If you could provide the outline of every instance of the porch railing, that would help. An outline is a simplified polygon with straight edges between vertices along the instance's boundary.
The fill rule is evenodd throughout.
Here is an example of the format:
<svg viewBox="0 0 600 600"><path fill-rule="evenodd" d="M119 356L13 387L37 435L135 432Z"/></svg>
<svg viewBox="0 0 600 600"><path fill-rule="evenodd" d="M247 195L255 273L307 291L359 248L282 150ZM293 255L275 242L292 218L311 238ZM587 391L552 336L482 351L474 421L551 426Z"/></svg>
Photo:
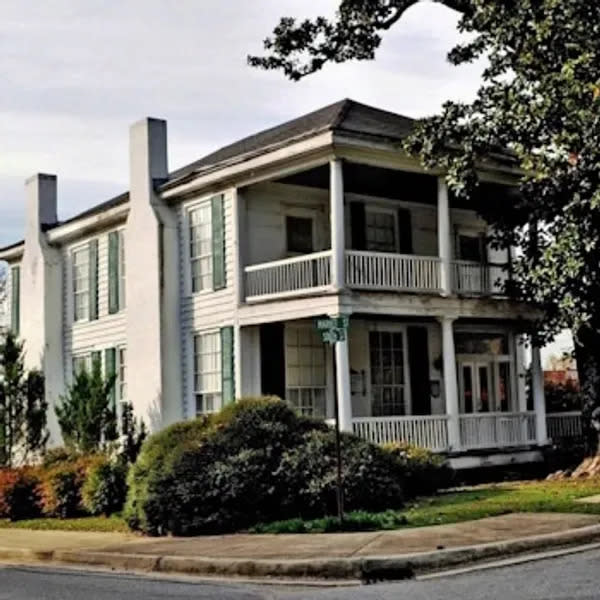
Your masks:
<svg viewBox="0 0 600 600"><path fill-rule="evenodd" d="M365 289L395 291L400 290L423 292L439 292L441 287L440 276L440 259L436 257L408 255L350 250L346 252L346 282L349 287L360 289Z"/></svg>
<svg viewBox="0 0 600 600"><path fill-rule="evenodd" d="M249 266L245 268L245 282L246 300L263 299L271 297L284 297L290 295L296 295L304 291L315 291L322 288L327 288L331 283L331 250L319 252L281 260Z"/></svg>
<svg viewBox="0 0 600 600"><path fill-rule="evenodd" d="M509 279L508 266L500 264L486 264L472 261L456 260L452 262L453 291L457 293L471 295L503 295L505 283Z"/></svg>
<svg viewBox="0 0 600 600"><path fill-rule="evenodd" d="M536 443L536 425L534 412L524 412L522 413L491 413L463 414L459 416L461 447L465 450L483 448L498 448L510 446L522 446Z"/></svg>
<svg viewBox="0 0 600 600"><path fill-rule="evenodd" d="M444 415L428 416L400 416L364 417L352 418L353 430L355 434L373 443L380 444L404 441L439 452L449 450L447 423L448 417Z"/></svg>
<svg viewBox="0 0 600 600"><path fill-rule="evenodd" d="M547 422L547 430L549 438L555 441L581 438L583 434L581 414L579 411L566 411L568 412L548 413L546 418Z"/></svg>

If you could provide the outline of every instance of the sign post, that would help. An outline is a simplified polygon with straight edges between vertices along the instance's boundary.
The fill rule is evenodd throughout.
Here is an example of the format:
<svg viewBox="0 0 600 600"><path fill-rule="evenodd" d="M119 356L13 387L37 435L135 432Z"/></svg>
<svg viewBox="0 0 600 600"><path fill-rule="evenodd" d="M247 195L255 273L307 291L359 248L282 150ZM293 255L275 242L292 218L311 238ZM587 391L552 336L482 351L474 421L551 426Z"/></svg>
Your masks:
<svg viewBox="0 0 600 600"><path fill-rule="evenodd" d="M330 345L332 349L333 377L335 420L336 461L337 460L336 495L339 523L343 525L344 515L344 511L341 448L339 418L339 403L337 387L337 368L335 356L335 344L339 342L346 341L349 322L349 315L338 315L340 316L318 319L316 322L316 326L321 335L322 341Z"/></svg>

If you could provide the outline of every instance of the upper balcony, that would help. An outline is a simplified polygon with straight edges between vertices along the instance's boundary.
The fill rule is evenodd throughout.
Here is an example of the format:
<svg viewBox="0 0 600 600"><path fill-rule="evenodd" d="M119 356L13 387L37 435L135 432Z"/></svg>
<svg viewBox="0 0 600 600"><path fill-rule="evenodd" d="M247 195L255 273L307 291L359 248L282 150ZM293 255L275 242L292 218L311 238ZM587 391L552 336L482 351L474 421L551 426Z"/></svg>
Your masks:
<svg viewBox="0 0 600 600"><path fill-rule="evenodd" d="M429 175L396 172L394 181L389 179L388 170L346 163L343 170L341 161L331 161L329 179L324 188L312 185L317 176L300 177L245 191L245 245L248 249L243 272L243 301L250 303L312 295L345 288L358 291L408 293L443 296L502 297L510 274L510 252L491 248L487 242L488 226L473 209L451 201L443 180ZM357 170L363 185L356 190ZM388 179L388 187L381 187L380 180ZM403 193L394 191L398 185Z"/></svg>

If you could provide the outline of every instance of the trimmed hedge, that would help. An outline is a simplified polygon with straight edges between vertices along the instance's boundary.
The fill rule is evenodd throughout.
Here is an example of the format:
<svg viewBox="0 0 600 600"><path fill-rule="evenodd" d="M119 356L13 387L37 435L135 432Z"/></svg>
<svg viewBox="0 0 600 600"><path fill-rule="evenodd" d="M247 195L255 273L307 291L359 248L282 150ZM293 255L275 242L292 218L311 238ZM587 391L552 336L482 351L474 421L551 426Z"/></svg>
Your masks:
<svg viewBox="0 0 600 600"><path fill-rule="evenodd" d="M108 516L121 510L125 501L127 488L126 483L126 466L121 462L103 456L91 464L87 472L81 492L83 506L88 513L95 516L100 515Z"/></svg>
<svg viewBox="0 0 600 600"><path fill-rule="evenodd" d="M0 469L0 517L13 521L38 517L40 513L39 479L34 469L30 467L23 467L19 468L6 468Z"/></svg>
<svg viewBox="0 0 600 600"><path fill-rule="evenodd" d="M170 533L180 535L234 531L262 522L285 518L323 516L335 509L335 434L322 422L300 417L279 399L266 398L240 401L226 407L222 412L204 419L172 427L147 440L129 477L130 486L125 516L130 526L153 535ZM380 510L386 508L399 508L402 504L403 469L390 453L347 433L343 437L344 487L347 509Z"/></svg>

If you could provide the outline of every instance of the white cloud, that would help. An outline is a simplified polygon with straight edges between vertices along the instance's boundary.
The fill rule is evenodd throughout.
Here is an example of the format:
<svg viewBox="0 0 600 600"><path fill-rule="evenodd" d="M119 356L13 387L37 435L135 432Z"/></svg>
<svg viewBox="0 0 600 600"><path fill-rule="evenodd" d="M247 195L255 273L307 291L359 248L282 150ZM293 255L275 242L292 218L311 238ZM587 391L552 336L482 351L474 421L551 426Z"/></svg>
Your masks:
<svg viewBox="0 0 600 600"><path fill-rule="evenodd" d="M228 142L346 97L412 116L431 114L448 98L470 99L479 81L480 65L457 69L445 63L446 52L458 39L455 13L434 3L421 3L409 10L399 25L387 35L376 62L335 65L297 84L289 82L278 73L266 73L246 67L246 54L261 52L261 42L283 14L301 17L332 13L339 2L330 0L307 3L303 0L147 0L50 0L28 4L19 0L2 0L3 17L0 23L0 141L0 247L20 237L22 229L22 189L19 182L36 171L57 172L60 184L60 217L66 217L126 188L127 180L128 125L146 115L169 119L171 167L181 166Z"/></svg>

